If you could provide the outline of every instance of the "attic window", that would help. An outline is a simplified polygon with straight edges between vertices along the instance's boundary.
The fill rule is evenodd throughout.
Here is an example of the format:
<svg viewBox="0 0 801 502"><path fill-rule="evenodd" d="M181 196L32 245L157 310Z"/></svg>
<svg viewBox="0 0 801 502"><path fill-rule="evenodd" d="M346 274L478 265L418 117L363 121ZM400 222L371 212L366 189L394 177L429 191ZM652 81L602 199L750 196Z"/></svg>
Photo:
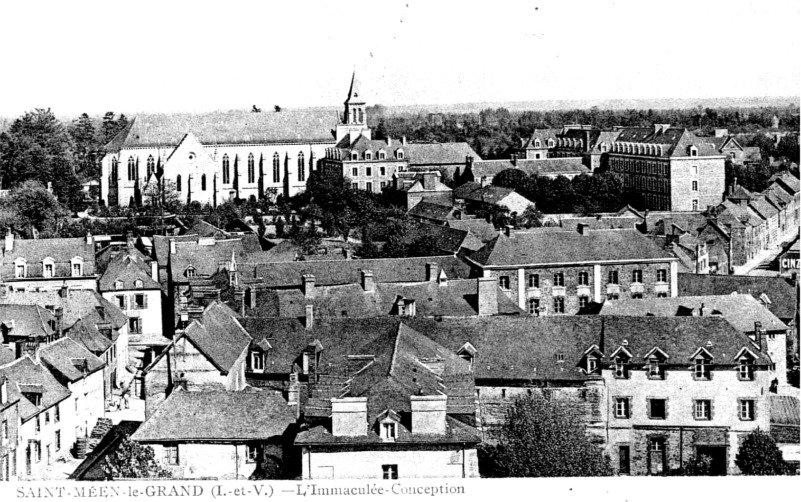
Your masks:
<svg viewBox="0 0 801 502"><path fill-rule="evenodd" d="M629 373L627 365L629 362L629 358L622 354L615 358L615 378L624 379L629 379Z"/></svg>
<svg viewBox="0 0 801 502"><path fill-rule="evenodd" d="M595 356L588 356L587 358L586 365L587 373L590 374L596 373L598 369L598 358Z"/></svg>
<svg viewBox="0 0 801 502"><path fill-rule="evenodd" d="M695 360L694 369L694 378L697 380L709 380L711 377L711 372L710 367L711 359L700 354Z"/></svg>
<svg viewBox="0 0 801 502"><path fill-rule="evenodd" d="M31 402L35 406L42 406L42 393L36 392L23 392L23 396Z"/></svg>
<svg viewBox="0 0 801 502"><path fill-rule="evenodd" d="M83 261L81 257L77 256L71 260L71 268L73 277L78 277L83 275Z"/></svg>
<svg viewBox="0 0 801 502"><path fill-rule="evenodd" d="M386 422L381 424L382 438L386 440L393 441L397 438L397 424L393 422Z"/></svg>
<svg viewBox="0 0 801 502"><path fill-rule="evenodd" d="M556 353L555 357L557 362L559 363L563 363L565 361L565 357L564 353Z"/></svg>
<svg viewBox="0 0 801 502"><path fill-rule="evenodd" d="M396 157L399 159L404 159L404 153L402 150L398 150L397 152L396 150Z"/></svg>
<svg viewBox="0 0 801 502"><path fill-rule="evenodd" d="M386 153L382 150L378 152L378 160L385 160L386 156Z"/></svg>
<svg viewBox="0 0 801 502"><path fill-rule="evenodd" d="M116 281L114 285L116 290L120 290L123 289L123 282L119 280L117 281Z"/></svg>
<svg viewBox="0 0 801 502"><path fill-rule="evenodd" d="M740 380L749 381L754 380L754 362L752 358L748 357L744 357L740 359L738 370L738 376Z"/></svg>
<svg viewBox="0 0 801 502"><path fill-rule="evenodd" d="M52 278L54 275L54 261L50 258L46 258L43 262L43 277L48 278Z"/></svg>
<svg viewBox="0 0 801 502"><path fill-rule="evenodd" d="M135 288L136 288L140 289L143 288L143 281L139 279L138 278L135 282Z"/></svg>
<svg viewBox="0 0 801 502"><path fill-rule="evenodd" d="M663 367L661 358L655 356L651 356L648 361L648 377L651 379L664 379L665 377L664 367Z"/></svg>
<svg viewBox="0 0 801 502"><path fill-rule="evenodd" d="M185 275L187 278L191 278L195 277L196 273L196 269L192 266L190 264L185 271Z"/></svg>
<svg viewBox="0 0 801 502"><path fill-rule="evenodd" d="M689 155L692 157L696 157L698 156L698 152L697 147L696 147L692 145L689 148Z"/></svg>

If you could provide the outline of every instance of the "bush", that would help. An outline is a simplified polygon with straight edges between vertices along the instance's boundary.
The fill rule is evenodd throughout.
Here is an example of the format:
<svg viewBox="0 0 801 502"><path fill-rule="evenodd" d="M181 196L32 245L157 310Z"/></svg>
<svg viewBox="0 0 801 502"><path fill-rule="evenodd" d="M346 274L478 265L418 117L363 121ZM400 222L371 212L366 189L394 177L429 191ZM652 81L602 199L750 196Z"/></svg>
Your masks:
<svg viewBox="0 0 801 502"><path fill-rule="evenodd" d="M784 461L782 453L769 434L757 429L747 435L741 443L736 458L735 463L744 475L784 475L793 473L788 463Z"/></svg>

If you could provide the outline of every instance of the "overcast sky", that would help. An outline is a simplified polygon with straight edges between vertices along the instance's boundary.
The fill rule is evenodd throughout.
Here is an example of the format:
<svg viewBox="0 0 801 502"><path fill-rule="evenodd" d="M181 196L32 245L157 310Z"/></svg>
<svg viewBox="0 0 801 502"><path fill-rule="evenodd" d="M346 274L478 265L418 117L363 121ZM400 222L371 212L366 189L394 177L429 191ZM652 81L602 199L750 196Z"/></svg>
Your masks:
<svg viewBox="0 0 801 502"><path fill-rule="evenodd" d="M132 114L143 111L185 111L261 107L339 106L344 100L352 69L357 69L368 102L389 105L543 100L548 99L685 98L799 95L801 51L798 34L801 0L743 1L674 0L656 3L641 0L432 2L415 0L306 2L141 0L125 2L71 0L67 2L3 2L0 8L0 65L0 116L16 116L35 107L51 107L57 115L98 114L110 110Z"/></svg>

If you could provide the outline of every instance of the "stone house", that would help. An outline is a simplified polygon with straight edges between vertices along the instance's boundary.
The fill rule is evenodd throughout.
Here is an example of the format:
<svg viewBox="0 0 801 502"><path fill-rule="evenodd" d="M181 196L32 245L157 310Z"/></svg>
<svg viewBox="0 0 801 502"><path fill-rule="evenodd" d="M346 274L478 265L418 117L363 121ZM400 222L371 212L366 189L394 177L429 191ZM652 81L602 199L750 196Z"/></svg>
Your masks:
<svg viewBox="0 0 801 502"><path fill-rule="evenodd" d="M97 277L95 269L95 246L93 237L89 235L85 238L23 239L16 239L13 234L7 233L5 237L0 274L0 279L7 289L13 291L48 291L64 288L97 290Z"/></svg>

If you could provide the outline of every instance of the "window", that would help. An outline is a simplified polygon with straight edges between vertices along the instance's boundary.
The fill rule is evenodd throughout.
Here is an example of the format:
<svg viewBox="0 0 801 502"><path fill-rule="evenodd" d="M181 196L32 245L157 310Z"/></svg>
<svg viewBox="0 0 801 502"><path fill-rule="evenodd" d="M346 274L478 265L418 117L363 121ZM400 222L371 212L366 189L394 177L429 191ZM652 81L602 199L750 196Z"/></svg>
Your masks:
<svg viewBox="0 0 801 502"><path fill-rule="evenodd" d="M657 295L658 298L667 298L668 296L669 295L665 292L658 292Z"/></svg>
<svg viewBox="0 0 801 502"><path fill-rule="evenodd" d="M637 283L642 283L642 278L643 274L641 269L637 269L632 271L632 282Z"/></svg>
<svg viewBox="0 0 801 502"><path fill-rule="evenodd" d="M695 380L709 380L711 375L710 370L710 363L711 361L703 357L695 358L694 374Z"/></svg>
<svg viewBox="0 0 801 502"><path fill-rule="evenodd" d="M7 420L3 420L2 425L2 439L3 441L7 441L9 437L8 428L8 424Z"/></svg>
<svg viewBox="0 0 801 502"><path fill-rule="evenodd" d="M499 285L501 289L505 290L509 290L510 288L510 280L509 276L499 276Z"/></svg>
<svg viewBox="0 0 801 502"><path fill-rule="evenodd" d="M649 417L652 419L666 419L666 399L648 399L649 411Z"/></svg>
<svg viewBox="0 0 801 502"><path fill-rule="evenodd" d="M738 370L738 375L740 380L754 380L754 368L753 361L748 358L741 358Z"/></svg>
<svg viewBox="0 0 801 502"><path fill-rule="evenodd" d="M382 181L381 183L380 181L380 189L383 190L386 186L386 182Z"/></svg>
<svg viewBox="0 0 801 502"><path fill-rule="evenodd" d="M43 277L48 278L52 278L53 276L53 263L44 263L43 272Z"/></svg>
<svg viewBox="0 0 801 502"><path fill-rule="evenodd" d="M633 292L631 295L632 299L642 299L643 297L643 293L641 292Z"/></svg>
<svg viewBox="0 0 801 502"><path fill-rule="evenodd" d="M565 313L565 298L561 296L557 297L554 297L554 313L558 314L562 314Z"/></svg>
<svg viewBox="0 0 801 502"><path fill-rule="evenodd" d="M591 374L596 372L598 368L598 358L594 356L589 356L586 363L587 365L587 372Z"/></svg>
<svg viewBox="0 0 801 502"><path fill-rule="evenodd" d="M665 269L658 269L656 273L656 278L657 282L667 282L667 270Z"/></svg>
<svg viewBox="0 0 801 502"><path fill-rule="evenodd" d="M61 432L62 431L59 430L55 431L55 451L57 451L57 452L61 450Z"/></svg>
<svg viewBox="0 0 801 502"><path fill-rule="evenodd" d="M627 445L620 445L619 448L619 465L618 474L630 474L630 447Z"/></svg>
<svg viewBox="0 0 801 502"><path fill-rule="evenodd" d="M26 268L24 264L17 264L15 268L15 277L18 278L22 278L26 277Z"/></svg>
<svg viewBox="0 0 801 502"><path fill-rule="evenodd" d="M176 191L181 192L182 190L182 178L180 174L176 176Z"/></svg>
<svg viewBox="0 0 801 502"><path fill-rule="evenodd" d="M164 452L163 458L166 465L179 465L179 453L177 444L165 444L164 448Z"/></svg>
<svg viewBox="0 0 801 502"><path fill-rule="evenodd" d="M619 284L619 282L618 271L614 270L612 270L608 272L608 284Z"/></svg>
<svg viewBox="0 0 801 502"><path fill-rule="evenodd" d="M54 411L54 423L59 423L60 421L60 404L56 404Z"/></svg>
<svg viewBox="0 0 801 502"><path fill-rule="evenodd" d="M399 159L404 159L404 153L402 150L398 150L396 153L396 157Z"/></svg>
<svg viewBox="0 0 801 502"><path fill-rule="evenodd" d="M248 179L248 183L255 183L255 159L253 154L249 152L247 164Z"/></svg>
<svg viewBox="0 0 801 502"><path fill-rule="evenodd" d="M373 183L371 182L367 182L365 187L366 191L371 192L373 191Z"/></svg>
<svg viewBox="0 0 801 502"><path fill-rule="evenodd" d="M298 181L301 182L305 181L306 177L306 172L305 157L303 152L299 152L297 161L298 167Z"/></svg>
<svg viewBox="0 0 801 502"><path fill-rule="evenodd" d="M372 168L370 167L366 167L365 170L365 175L369 177L370 176L372 176Z"/></svg>
<svg viewBox="0 0 801 502"><path fill-rule="evenodd" d="M694 181L696 180L692 181L692 191L694 191L694 192L698 191L698 181Z"/></svg>
<svg viewBox="0 0 801 502"><path fill-rule="evenodd" d="M126 310L125 301L125 296L121 295L119 295L115 297L117 304L118 308L122 310Z"/></svg>
<svg viewBox="0 0 801 502"><path fill-rule="evenodd" d="M585 271L583 271L578 273L578 285L585 286L589 285L588 277L588 273Z"/></svg>
<svg viewBox="0 0 801 502"><path fill-rule="evenodd" d="M144 294L137 294L135 295L134 296L134 300L135 308L138 309L142 309L146 308L146 298Z"/></svg>
<svg viewBox="0 0 801 502"><path fill-rule="evenodd" d="M382 437L386 439L396 439L397 435L397 426L393 421L388 423L382 423Z"/></svg>
<svg viewBox="0 0 801 502"><path fill-rule="evenodd" d="M659 358L655 357L650 357L648 364L648 377L651 379L664 379L664 369Z"/></svg>
<svg viewBox="0 0 801 502"><path fill-rule="evenodd" d="M618 300L619 298L619 293L615 292L608 292L606 296L607 300Z"/></svg>
<svg viewBox="0 0 801 502"><path fill-rule="evenodd" d="M382 465L383 479L398 479L398 469L397 464L390 464L386 465Z"/></svg>
<svg viewBox="0 0 801 502"><path fill-rule="evenodd" d="M697 420L711 420L711 400L695 400L694 403L694 418Z"/></svg>
<svg viewBox="0 0 801 502"><path fill-rule="evenodd" d="M529 274L528 279L528 287L531 288L539 288L539 274Z"/></svg>
<svg viewBox="0 0 801 502"><path fill-rule="evenodd" d="M253 370L264 370L264 360L262 354L258 352L253 352L251 355L251 366Z"/></svg>
<svg viewBox="0 0 801 502"><path fill-rule="evenodd" d="M561 272L557 272L559 273L554 273L553 278L553 286L564 286L564 274Z"/></svg>
<svg viewBox="0 0 801 502"><path fill-rule="evenodd" d="M129 318L129 333L134 334L141 334L141 320L138 318Z"/></svg>
<svg viewBox="0 0 801 502"><path fill-rule="evenodd" d="M280 155L276 152L273 157L273 183L280 183Z"/></svg>
<svg viewBox="0 0 801 502"><path fill-rule="evenodd" d="M112 179L116 181L118 177L118 160L115 156L111 161L111 175Z"/></svg>
<svg viewBox="0 0 801 502"><path fill-rule="evenodd" d="M615 418L619 418L626 419L630 418L631 411L630 408L630 398L626 397L615 397Z"/></svg>
<svg viewBox="0 0 801 502"><path fill-rule="evenodd" d="M378 152L378 160L384 160L386 157L386 155L384 151L383 150ZM384 169L382 166L382 170ZM382 173L383 175L383 170Z"/></svg>
<svg viewBox="0 0 801 502"><path fill-rule="evenodd" d="M379 169L380 171L380 175L382 176L386 176L386 168L385 166L381 166Z"/></svg>
<svg viewBox="0 0 801 502"><path fill-rule="evenodd" d="M665 457L666 449L665 438L651 438L649 446L649 474L662 474L665 467Z"/></svg>
<svg viewBox="0 0 801 502"><path fill-rule="evenodd" d="M250 443L246 445L247 452L246 450L246 463L254 463L258 462L259 458L259 444Z"/></svg>
<svg viewBox="0 0 801 502"><path fill-rule="evenodd" d="M34 448L35 460L37 463L41 461L42 455L41 445L40 441L34 441L33 444L34 444Z"/></svg>
<svg viewBox="0 0 801 502"><path fill-rule="evenodd" d="M746 421L755 420L755 401L750 399L744 399L739 401L739 416L740 420Z"/></svg>
<svg viewBox="0 0 801 502"><path fill-rule="evenodd" d="M359 175L359 171L358 167L353 167L352 170L352 176L354 177L358 177Z"/></svg>
<svg viewBox="0 0 801 502"><path fill-rule="evenodd" d="M194 267L190 265L186 270L185 273L186 277L189 278L195 277L196 273L196 271Z"/></svg>
<svg viewBox="0 0 801 502"><path fill-rule="evenodd" d="M582 308L587 307L589 303L589 297L585 296L580 296L579 299L579 307Z"/></svg>
<svg viewBox="0 0 801 502"><path fill-rule="evenodd" d="M626 357L619 356L615 358L615 365L614 369L616 378L625 379L629 377L628 367L626 366L629 361Z"/></svg>
<svg viewBox="0 0 801 502"><path fill-rule="evenodd" d="M50 423L50 414L49 410L45 412L45 425L49 425Z"/></svg>
<svg viewBox="0 0 801 502"><path fill-rule="evenodd" d="M698 209L698 200L694 200L696 199L692 200L692 209L693 211L697 211Z"/></svg>
<svg viewBox="0 0 801 502"><path fill-rule="evenodd" d="M528 313L532 315L538 315L540 304L540 300L536 298L532 298L528 300Z"/></svg>
<svg viewBox="0 0 801 502"><path fill-rule="evenodd" d="M137 179L136 172L136 163L133 157L129 156L127 164L128 181L133 181Z"/></svg>
<svg viewBox="0 0 801 502"><path fill-rule="evenodd" d="M359 187L357 182L355 182L351 184L351 188L354 190L358 189Z"/></svg>
<svg viewBox="0 0 801 502"><path fill-rule="evenodd" d="M41 432L41 415L37 415L36 417L35 424L35 431L37 434Z"/></svg>
<svg viewBox="0 0 801 502"><path fill-rule="evenodd" d="M222 160L222 183L226 184L230 183L230 162L228 154L224 154Z"/></svg>

